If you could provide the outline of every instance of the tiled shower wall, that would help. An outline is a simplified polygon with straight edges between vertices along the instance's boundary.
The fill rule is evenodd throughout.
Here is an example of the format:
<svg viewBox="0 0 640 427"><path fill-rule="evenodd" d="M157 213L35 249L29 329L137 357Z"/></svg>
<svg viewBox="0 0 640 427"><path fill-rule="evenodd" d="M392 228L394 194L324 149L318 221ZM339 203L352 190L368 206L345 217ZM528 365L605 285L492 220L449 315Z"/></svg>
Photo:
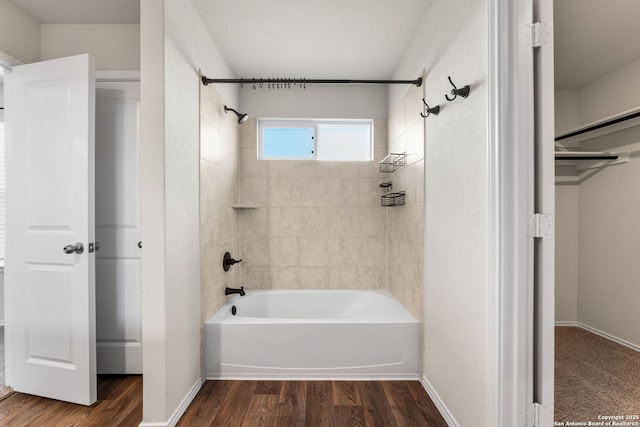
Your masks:
<svg viewBox="0 0 640 427"><path fill-rule="evenodd" d="M239 247L239 224L237 210L233 207L237 202L239 176L238 169L238 126L235 114L225 114L224 109L225 101L212 85L207 86L201 85L200 105L200 245L201 279L201 310L203 323L225 302L224 290L226 286L235 287L239 285L241 265L234 265L228 273L222 270L223 254L228 250L235 259L240 258Z"/></svg>
<svg viewBox="0 0 640 427"><path fill-rule="evenodd" d="M404 206L388 208L388 289L424 325L423 303L424 251L424 126L431 118L425 120L419 114L422 110L422 87L412 86L389 116L389 152L407 152L407 166L392 173L393 191L406 191L406 202Z"/></svg>
<svg viewBox="0 0 640 427"><path fill-rule="evenodd" d="M387 208L380 207L381 183L388 179L388 174L380 174L378 163L387 153L387 128L385 120L375 120L374 125L375 162L264 161L257 159L257 121L250 118L240 129L240 204L248 207L240 210L242 273L241 283L247 288L260 289L299 288L387 288Z"/></svg>

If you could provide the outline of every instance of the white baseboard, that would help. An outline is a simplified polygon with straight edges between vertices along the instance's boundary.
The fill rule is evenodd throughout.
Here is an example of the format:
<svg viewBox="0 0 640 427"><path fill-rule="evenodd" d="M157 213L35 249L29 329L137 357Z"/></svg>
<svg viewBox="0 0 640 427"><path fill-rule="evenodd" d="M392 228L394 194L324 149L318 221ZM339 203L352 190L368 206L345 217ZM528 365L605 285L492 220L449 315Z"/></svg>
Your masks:
<svg viewBox="0 0 640 427"><path fill-rule="evenodd" d="M556 321L555 324L557 326L572 327L579 327L590 332L631 349L640 352L640 346L597 329L582 323L575 321Z"/></svg>
<svg viewBox="0 0 640 427"><path fill-rule="evenodd" d="M182 416L190 404L197 394L201 387L203 383L202 379L198 378L196 382L185 396L180 404L176 409L170 418L165 422L144 422L144 421L139 424L139 427L175 427Z"/></svg>
<svg viewBox="0 0 640 427"><path fill-rule="evenodd" d="M425 376L423 376L421 382L424 388L431 399L449 427L459 427L458 423L453 416L444 402L440 397L434 388Z"/></svg>

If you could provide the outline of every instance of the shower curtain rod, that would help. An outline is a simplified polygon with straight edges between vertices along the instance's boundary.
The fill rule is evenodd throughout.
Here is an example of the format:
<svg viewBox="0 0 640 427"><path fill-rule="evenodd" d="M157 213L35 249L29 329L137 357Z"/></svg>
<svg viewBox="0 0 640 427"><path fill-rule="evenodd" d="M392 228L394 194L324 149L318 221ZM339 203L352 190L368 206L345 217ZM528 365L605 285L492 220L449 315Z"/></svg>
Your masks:
<svg viewBox="0 0 640 427"><path fill-rule="evenodd" d="M243 78L237 79L212 79L202 75L202 82L205 86L211 83L238 83L242 85L247 84L287 85L326 84L411 84L420 87L422 84L422 79L421 77L414 80L359 80L337 79L309 79L301 78L297 79L287 78L253 78L247 79Z"/></svg>
<svg viewBox="0 0 640 427"><path fill-rule="evenodd" d="M640 117L640 111L636 111L638 112L631 113L624 116L609 120L603 122L586 128L582 129L563 135L556 137L554 141L559 141L568 138L586 133L592 131L616 124L639 117Z"/></svg>

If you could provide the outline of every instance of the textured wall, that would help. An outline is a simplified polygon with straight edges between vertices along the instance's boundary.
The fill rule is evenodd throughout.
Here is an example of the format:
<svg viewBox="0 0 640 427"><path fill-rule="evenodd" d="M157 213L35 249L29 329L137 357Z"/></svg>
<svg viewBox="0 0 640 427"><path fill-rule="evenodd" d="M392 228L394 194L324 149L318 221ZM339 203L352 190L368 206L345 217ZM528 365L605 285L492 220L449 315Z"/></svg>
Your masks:
<svg viewBox="0 0 640 427"><path fill-rule="evenodd" d="M426 101L431 105L441 104L440 116L425 119L425 152L424 156L425 188L424 227L425 231L424 298L424 350L423 359L425 376L460 425L486 427L494 424L488 417L488 392L494 379L489 377L490 360L488 353L490 328L488 311L490 287L488 281L488 233L489 229L488 208L487 71L487 5L485 1L457 0L453 1L435 0L396 71L394 78L426 71L424 87ZM452 88L446 78L450 75L457 85L471 84L471 92L468 98L447 102L443 97ZM390 88L389 102L392 109L400 102L399 88ZM411 111L421 111L421 101L412 101Z"/></svg>
<svg viewBox="0 0 640 427"><path fill-rule="evenodd" d="M213 85L205 86L201 84L200 111L200 250L201 275L200 282L202 322L206 321L225 301L224 290L226 286L237 287L239 282L242 264L235 265L228 272L224 272L222 266L223 255L228 250L235 259L240 258L239 247L238 211L232 207L238 200L238 126L235 115L224 113L225 101Z"/></svg>
<svg viewBox="0 0 640 427"><path fill-rule="evenodd" d="M0 0L0 50L25 63L36 62L40 60L40 24L13 4L7 0Z"/></svg>
<svg viewBox="0 0 640 427"><path fill-rule="evenodd" d="M216 45L190 2L179 0L141 0L141 132L142 184L141 190L144 255L142 259L143 353L144 386L143 407L143 425L156 425L167 422L201 379L201 348L200 223L200 86L199 69L205 69L221 77L232 76ZM225 97L237 99L237 92L225 87Z"/></svg>
<svg viewBox="0 0 640 427"><path fill-rule="evenodd" d="M240 172L240 204L256 205L257 209L242 209L240 216L241 230L242 284L249 288L386 288L386 210L380 206L381 189L377 186L388 178L379 172L378 162L387 154L386 120L376 120L374 125L375 147L375 162L269 161L256 160L257 144L256 119L251 119L241 127Z"/></svg>
<svg viewBox="0 0 640 427"><path fill-rule="evenodd" d="M578 228L579 222L578 199L578 185L556 185L555 241L556 245L555 298L556 302L555 311L555 317L556 321L574 322L578 320L577 316L578 304Z"/></svg>
<svg viewBox="0 0 640 427"><path fill-rule="evenodd" d="M632 128L582 142L579 149L598 151L631 152L630 163L601 169L578 185L556 185L556 321L576 321L640 346L640 337L636 326L640 321L637 311L629 307L629 302L639 297L636 283L640 273L634 260L638 253L634 243L640 232L637 222L640 211L640 198L628 186L639 179L640 163L635 155L640 149L640 129ZM608 117L636 107L640 104L640 93L632 82L638 81L639 59L608 74L577 90L569 91L556 90L556 133Z"/></svg>
<svg viewBox="0 0 640 427"><path fill-rule="evenodd" d="M640 226L637 221L640 216L640 194L633 186L640 181L640 161L637 156L640 151L640 128L636 127L583 143L583 149L591 150L631 151L630 163L605 168L579 185L578 295L578 321L606 333L640 346L640 312L637 308L637 303L640 299L640 289L638 282L640 275L640 265L637 261L640 256L640 250L637 243L640 239Z"/></svg>
<svg viewBox="0 0 640 427"><path fill-rule="evenodd" d="M41 25L41 59L45 60L86 53L92 54L96 59L96 70L107 71L140 70L140 25Z"/></svg>
<svg viewBox="0 0 640 427"><path fill-rule="evenodd" d="M636 108L640 105L640 58L586 85L578 90L579 122L582 125Z"/></svg>

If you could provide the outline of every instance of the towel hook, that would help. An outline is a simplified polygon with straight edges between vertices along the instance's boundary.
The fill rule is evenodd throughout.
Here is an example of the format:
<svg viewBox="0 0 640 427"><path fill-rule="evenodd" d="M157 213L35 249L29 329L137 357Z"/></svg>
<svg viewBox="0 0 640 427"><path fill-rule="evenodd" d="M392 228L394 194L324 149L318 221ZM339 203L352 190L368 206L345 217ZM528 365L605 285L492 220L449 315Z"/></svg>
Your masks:
<svg viewBox="0 0 640 427"><path fill-rule="evenodd" d="M437 105L434 107L429 107L424 98L422 100L424 105L424 109L426 113L426 115L422 113L419 114L424 118L425 118L433 114L437 116L440 111L440 107L441 106Z"/></svg>
<svg viewBox="0 0 640 427"><path fill-rule="evenodd" d="M450 93L454 96L451 98L446 94L445 93L445 98L449 101L453 101L458 95L462 97L463 98L467 98L469 94L470 90L470 87L471 86L467 85L459 89L456 86L452 81L450 76L448 76L448 79L453 88Z"/></svg>

